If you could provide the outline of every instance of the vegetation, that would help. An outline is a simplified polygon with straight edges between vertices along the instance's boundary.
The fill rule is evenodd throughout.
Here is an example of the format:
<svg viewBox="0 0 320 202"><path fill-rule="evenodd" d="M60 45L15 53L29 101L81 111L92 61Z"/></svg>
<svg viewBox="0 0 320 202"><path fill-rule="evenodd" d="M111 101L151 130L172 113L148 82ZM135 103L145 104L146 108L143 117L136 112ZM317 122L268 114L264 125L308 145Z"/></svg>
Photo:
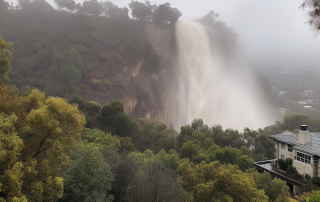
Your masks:
<svg viewBox="0 0 320 202"><path fill-rule="evenodd" d="M0 14L1 34L7 40L15 42L17 48L13 51L13 45L0 40L0 201L17 202L40 201L160 201L290 201L288 188L284 182L278 179L272 179L268 173L259 174L251 163L255 161L275 158L274 142L267 136L286 130L294 131L301 121L318 131L319 120L300 115L288 115L284 121L257 131L246 128L241 132L231 129L224 129L219 125L211 126L205 125L201 119L196 119L189 125L182 126L179 132L164 124L135 116L142 110L133 108L134 115L126 113L124 105L115 95L134 92L138 94L138 106L151 104L156 105L161 96L163 80L153 79L154 75L159 74L164 61L147 40L146 23L153 23L158 26L169 27L177 22L182 14L177 8L173 8L167 3L157 6L147 1L143 3L132 0L129 5L134 20L128 18L129 8L120 8L111 2L85 1L81 4L77 4L72 0L54 0L60 11L55 11L45 0L19 0L19 9L12 9L7 2L0 0ZM198 20L207 26L219 30L220 36L225 42L232 43L226 39L228 34L234 39L236 34L222 22L217 20L218 15L212 11ZM87 92L87 99L93 91L105 93L110 92L108 99L102 102L97 99L87 100L80 96ZM135 69L140 64L141 69L135 77L125 71ZM86 83L89 90L81 93L80 83ZM284 163L288 173L292 172L289 161ZM317 185L319 180L313 177L312 182ZM149 83L150 89L145 89L145 83ZM10 74L11 85L3 86L8 83ZM11 50L14 55L10 64ZM126 86L137 86L130 89Z"/></svg>
<svg viewBox="0 0 320 202"><path fill-rule="evenodd" d="M1 176L1 192L0 197L5 201L19 200L24 201L83 201L151 201L210 201L214 200L255 201L284 201L289 200L286 185L276 180L272 180L268 173L260 174L254 171L252 157L257 158L267 154L256 155L245 146L246 143L236 143L235 148L224 146L232 140L224 139L222 134L226 134L226 138L230 137L241 139L242 134L230 129L223 131L221 126L207 127L201 119L195 120L191 125L183 126L179 134L164 125L144 119L133 120L124 112L122 103L116 100L109 105L101 107L98 103L92 101L88 102L75 97L71 100L73 104L67 104L64 99L51 97L46 98L44 93L34 90L28 95L23 97L1 86L1 118L0 127L2 172ZM246 129L244 133L249 138L251 147L255 148L260 136L259 132ZM85 128L85 117L96 117L95 121L102 130ZM278 188L276 194L273 190L268 191L273 186ZM119 130L119 125L128 130ZM270 187L265 187L264 183L269 183Z"/></svg>
<svg viewBox="0 0 320 202"><path fill-rule="evenodd" d="M9 49L13 49L13 44L11 43L6 43L0 36L0 85L3 85L8 83L9 81L8 74L11 69L10 61L9 60L11 56L11 51L10 53Z"/></svg>
<svg viewBox="0 0 320 202"><path fill-rule="evenodd" d="M21 97L7 90L5 87L1 86L0 91L0 133L1 149L0 168L1 189L5 194L4 199L24 201L26 197L29 201L55 201L63 195L63 178L60 177L60 171L67 165L69 156L71 152L71 146L74 141L80 139L80 133L85 123L85 119L81 112L74 106L67 104L64 99L50 97L46 99L44 93L34 90L26 97Z"/></svg>
<svg viewBox="0 0 320 202"><path fill-rule="evenodd" d="M301 6L303 9L307 9L307 13L309 17L308 21L307 21L313 31L314 31L316 35L318 35L320 30L320 4L319 0L304 0Z"/></svg>
<svg viewBox="0 0 320 202"><path fill-rule="evenodd" d="M295 167L292 166L292 159L290 158L286 158L285 160L281 159L277 159L279 160L277 161L280 168L281 169L285 171L286 171L286 173L290 175L295 174L297 174L298 173Z"/></svg>

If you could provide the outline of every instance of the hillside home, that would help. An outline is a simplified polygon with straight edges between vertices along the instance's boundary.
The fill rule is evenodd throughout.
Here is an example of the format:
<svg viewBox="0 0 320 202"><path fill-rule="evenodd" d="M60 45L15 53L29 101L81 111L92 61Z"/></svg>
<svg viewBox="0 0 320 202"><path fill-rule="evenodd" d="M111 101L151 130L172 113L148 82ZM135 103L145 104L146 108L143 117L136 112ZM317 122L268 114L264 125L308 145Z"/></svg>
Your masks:
<svg viewBox="0 0 320 202"><path fill-rule="evenodd" d="M306 175L306 174L312 177L316 176L320 177L320 163L317 162L320 158L320 132L309 132L306 125L301 125L299 132L299 134L294 134L287 131L277 135L273 135L269 136L276 141L276 159L282 159L291 158L293 161L293 167L297 167L296 168L299 174Z"/></svg>

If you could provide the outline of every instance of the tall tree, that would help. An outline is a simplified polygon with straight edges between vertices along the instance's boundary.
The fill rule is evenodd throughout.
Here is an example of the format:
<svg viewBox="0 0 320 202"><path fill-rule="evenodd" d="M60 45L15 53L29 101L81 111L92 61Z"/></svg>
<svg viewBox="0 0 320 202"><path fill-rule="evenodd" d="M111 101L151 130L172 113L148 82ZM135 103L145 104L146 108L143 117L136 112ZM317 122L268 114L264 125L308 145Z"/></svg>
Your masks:
<svg viewBox="0 0 320 202"><path fill-rule="evenodd" d="M8 50L12 49L11 50L13 49L13 44L11 43L7 43L3 40L1 36L0 37L0 85L8 84L9 80L8 74L11 69L10 61L9 59L11 56L11 52Z"/></svg>
<svg viewBox="0 0 320 202"><path fill-rule="evenodd" d="M71 157L71 161L63 175L65 179L65 191L63 197L61 201L71 202L88 201L98 201L111 202L112 198L109 193L111 189L111 185L114 179L110 165L106 161L100 151L98 145L94 144L77 144Z"/></svg>
<svg viewBox="0 0 320 202"><path fill-rule="evenodd" d="M182 186L189 192L194 194L194 201L197 202L209 201L207 202L216 201L228 201L267 202L268 198L262 190L257 190L257 188L253 178L248 174L242 172L235 166L229 164L227 165L220 165L219 162L213 162L208 165L203 162L199 164L195 165L189 162L185 162L180 164L178 168L179 180Z"/></svg>
<svg viewBox="0 0 320 202"><path fill-rule="evenodd" d="M71 95L77 94L78 90L77 84L80 80L82 76L81 71L77 65L74 59L74 54L71 50L66 50L62 51L56 48L53 52L52 60L52 64L49 69L47 75L48 81L45 86L44 90L48 95L55 96L67 97Z"/></svg>
<svg viewBox="0 0 320 202"><path fill-rule="evenodd" d="M57 5L60 10L64 8L68 9L66 10L74 11L76 8L76 4L74 0L54 0L54 1Z"/></svg>
<svg viewBox="0 0 320 202"><path fill-rule="evenodd" d="M96 0L92 0L88 1L84 1L83 3L82 10L85 14L89 14L94 16L98 16L101 15L102 11L102 9L103 9L101 4Z"/></svg>
<svg viewBox="0 0 320 202"><path fill-rule="evenodd" d="M286 182L276 178L272 179L271 175L267 172L261 173L256 172L251 173L252 177L253 176L258 189L260 190L264 190L265 194L268 196L270 201L276 201L276 200L285 202L289 200L279 200L282 198L290 197L289 188L286 184Z"/></svg>
<svg viewBox="0 0 320 202"><path fill-rule="evenodd" d="M152 14L152 11L150 7L148 7L144 4L140 2L136 1L131 1L129 5L132 11L132 15L134 19L143 20L141 21L148 19L146 18Z"/></svg>
<svg viewBox="0 0 320 202"><path fill-rule="evenodd" d="M130 184L128 188L127 197L133 202L147 202L151 201L155 202L176 201L180 201L183 192L181 188L178 183L176 174L173 169L168 168L162 161L156 160L147 163L142 170L142 172L138 172Z"/></svg>
<svg viewBox="0 0 320 202"><path fill-rule="evenodd" d="M169 24L167 23L174 24L175 24L182 15L182 14L178 9L170 7L170 3L164 3L166 4L159 5L159 7L154 11L153 16L153 21L157 23L164 23Z"/></svg>
<svg viewBox="0 0 320 202"><path fill-rule="evenodd" d="M30 201L54 201L62 197L63 191L63 180L59 175L61 169L67 165L68 160L71 150L71 145L74 140L80 139L80 133L85 123L84 117L77 107L67 104L65 100L51 97L46 99L44 93L35 90L26 97L21 97L9 91L4 87L0 87L0 179L1 183L0 188L6 195L0 197L0 201L11 201L16 197L21 198L25 197Z"/></svg>
<svg viewBox="0 0 320 202"><path fill-rule="evenodd" d="M307 21L310 26L312 31L314 31L317 36L320 32L320 0L304 0L301 6L304 10L305 9L309 17L308 21Z"/></svg>
<svg viewBox="0 0 320 202"><path fill-rule="evenodd" d="M105 2L101 2L101 3L103 7L103 11L105 15L106 16L110 18L121 18L123 19L128 18L128 12L129 12L128 8L124 7L125 8L120 8L111 2L109 1Z"/></svg>

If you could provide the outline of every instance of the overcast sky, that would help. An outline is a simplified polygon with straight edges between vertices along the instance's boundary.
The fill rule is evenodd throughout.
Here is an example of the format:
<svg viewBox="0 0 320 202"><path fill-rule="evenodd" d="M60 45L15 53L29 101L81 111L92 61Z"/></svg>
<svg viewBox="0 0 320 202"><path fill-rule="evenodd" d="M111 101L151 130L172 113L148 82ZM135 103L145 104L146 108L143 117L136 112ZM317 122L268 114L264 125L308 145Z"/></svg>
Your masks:
<svg viewBox="0 0 320 202"><path fill-rule="evenodd" d="M316 39L306 23L307 17L304 11L298 8L303 0L168 0L151 0L151 4L162 4L168 2L174 7L178 8L183 14L180 20L192 20L207 14L209 10L213 10L220 15L219 19L226 22L227 25L233 27L239 36L239 40L245 51L249 59L253 59L260 63L288 65L304 65L307 60L317 61L320 70L320 35ZM129 0L110 0L115 4L120 7L128 6ZM53 0L47 0L50 4L54 5ZM74 0L77 2L84 2L81 0Z"/></svg>

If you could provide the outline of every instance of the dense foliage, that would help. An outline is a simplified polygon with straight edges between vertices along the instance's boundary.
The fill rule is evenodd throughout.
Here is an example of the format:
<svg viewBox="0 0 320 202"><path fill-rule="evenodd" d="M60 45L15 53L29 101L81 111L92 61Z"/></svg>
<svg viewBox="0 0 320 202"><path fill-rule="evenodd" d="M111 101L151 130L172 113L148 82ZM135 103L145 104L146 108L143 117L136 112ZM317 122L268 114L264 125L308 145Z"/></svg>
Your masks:
<svg viewBox="0 0 320 202"><path fill-rule="evenodd" d="M0 91L0 140L1 144L0 167L1 190L5 193L5 199L12 200L25 201L25 197L30 201L54 201L63 195L63 178L60 177L60 171L67 165L73 141L80 139L80 133L85 123L85 119L83 115L76 107L66 103L64 99L51 97L46 98L44 94L36 90L32 91L27 97L21 97L1 86Z"/></svg>
<svg viewBox="0 0 320 202"><path fill-rule="evenodd" d="M13 44L11 43L6 43L0 36L0 85L2 85L7 84L9 80L8 73L10 72L11 68L10 62L9 60L11 56L12 56L10 51L9 50L9 49L13 49Z"/></svg>
<svg viewBox="0 0 320 202"><path fill-rule="evenodd" d="M124 112L122 103L116 100L109 105L102 107L95 102L78 99L69 100L72 104L67 104L64 99L51 97L46 98L44 94L34 89L29 95L22 97L1 86L1 119L0 126L2 173L1 172L0 197L5 201L57 201L118 201L204 201L229 200L238 201L287 201L288 191L284 182L271 179L268 174L259 174L254 170L252 157L257 158L267 154L255 155L258 150L249 150L245 145L255 148L259 141L260 133L246 129L243 134L229 129L224 131L220 126L209 127L203 124L201 119L194 121L191 125L183 126L179 134L168 126L144 119L132 119ZM97 125L93 129L83 128L85 117L95 116ZM277 186L277 193L268 190L271 186ZM119 125L126 127L128 121L129 123L127 130L119 130ZM232 148L228 145L233 139L237 142ZM251 141L241 142L244 136ZM267 187L262 183L270 183Z"/></svg>
<svg viewBox="0 0 320 202"><path fill-rule="evenodd" d="M20 202L35 201L116 201L122 202L133 201L152 201L156 202L175 201L290 201L288 188L285 182L278 179L272 179L268 173L259 174L252 164L256 161L275 158L274 142L267 136L287 130L295 131L302 121L317 130L319 121L306 116L294 115L287 116L284 121L257 131L246 128L241 132L231 129L223 129L221 125L206 126L201 119L196 119L189 125L182 126L179 132L164 124L144 118L137 118L125 112L124 105L115 95L127 92L127 86L139 83L132 91L137 91L141 105L147 105L148 99L155 106L160 99L159 84L164 81L158 78L148 82L146 76L153 77L159 72L163 61L146 38L145 22L152 22L158 25L175 24L182 14L168 3L157 6L148 1L144 3L133 1L129 4L134 20L128 18L128 8L120 8L111 2L85 1L81 4L77 4L72 0L54 0L60 11L55 11L45 0L19 0L19 9L10 8L7 2L0 0L0 32L7 40L15 42L17 48L12 51L14 55L11 61L13 69L10 74L12 85L0 87L0 201ZM217 14L210 10L209 14L197 20L209 27L219 29L222 41L232 43L226 40L226 34L235 40L235 33L222 22L217 20ZM0 85L5 84L8 80L10 51L12 44L4 42L0 36ZM102 93L113 92L102 105L96 101L82 99L79 84L86 83L91 86L87 95L94 91ZM126 71L140 65L137 78ZM314 184L318 184L318 179L311 179ZM150 89L143 88L149 82ZM141 113L138 108L132 112ZM43 89L44 93L33 88ZM16 90L18 94L7 88Z"/></svg>

